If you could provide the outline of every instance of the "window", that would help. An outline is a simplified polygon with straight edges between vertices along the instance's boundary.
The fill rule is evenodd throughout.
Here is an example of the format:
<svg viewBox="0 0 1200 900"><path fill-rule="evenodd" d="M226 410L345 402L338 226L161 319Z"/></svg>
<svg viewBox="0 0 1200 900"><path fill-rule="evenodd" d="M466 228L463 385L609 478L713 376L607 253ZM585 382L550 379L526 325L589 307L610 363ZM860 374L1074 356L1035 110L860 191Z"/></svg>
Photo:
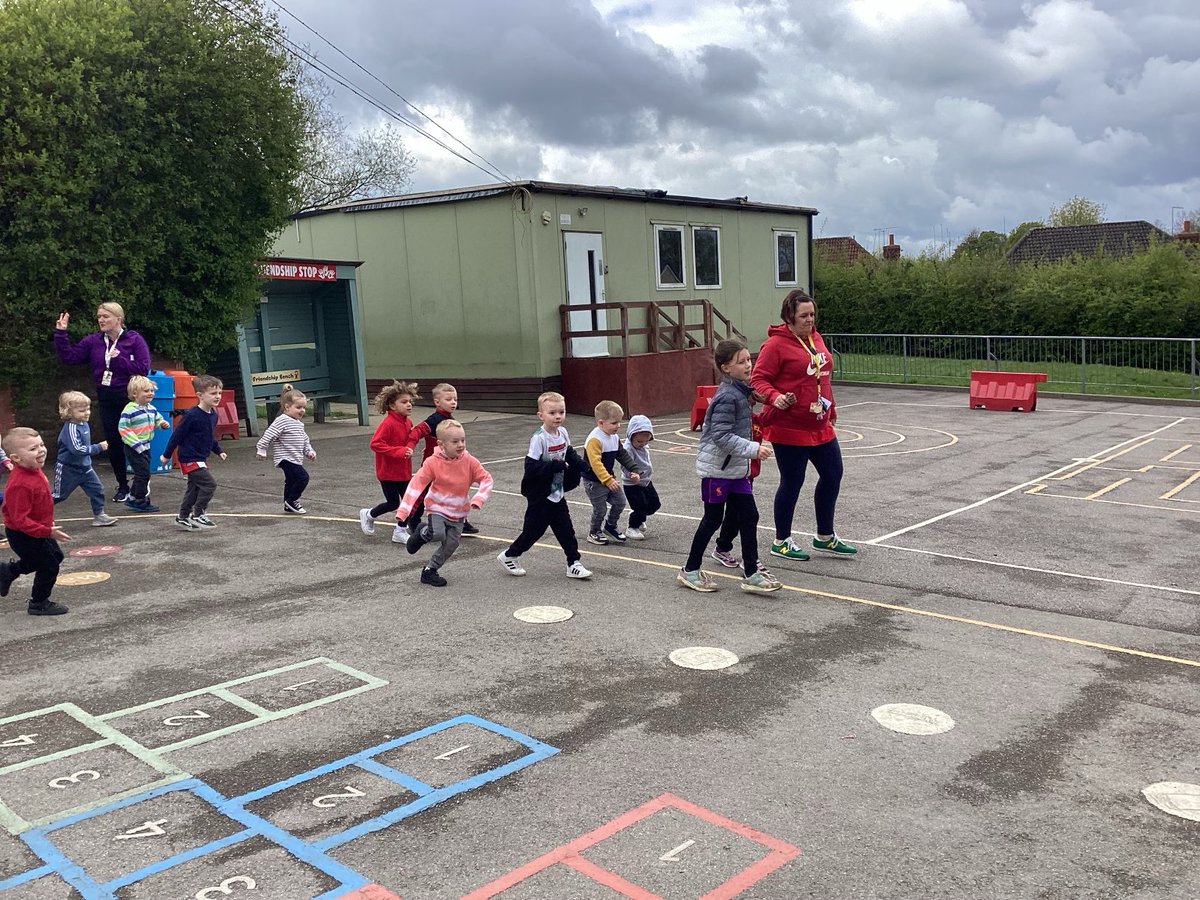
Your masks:
<svg viewBox="0 0 1200 900"><path fill-rule="evenodd" d="M797 264L796 260L797 232L775 231L774 236L775 248L776 286L797 285Z"/></svg>
<svg viewBox="0 0 1200 900"><path fill-rule="evenodd" d="M711 226L692 226L693 239L694 283L697 288L721 288L720 248L719 228Z"/></svg>
<svg viewBox="0 0 1200 900"><path fill-rule="evenodd" d="M667 225L655 225L655 247L656 281L657 289L681 289L686 287L684 263L683 228L679 226Z"/></svg>

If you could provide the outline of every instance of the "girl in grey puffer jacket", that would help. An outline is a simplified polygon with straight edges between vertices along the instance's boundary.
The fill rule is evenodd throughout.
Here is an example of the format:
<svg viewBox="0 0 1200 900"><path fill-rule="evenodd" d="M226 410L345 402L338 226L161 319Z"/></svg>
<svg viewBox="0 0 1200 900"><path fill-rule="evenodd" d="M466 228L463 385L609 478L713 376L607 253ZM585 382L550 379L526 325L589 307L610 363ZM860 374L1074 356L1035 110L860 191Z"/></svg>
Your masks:
<svg viewBox="0 0 1200 900"><path fill-rule="evenodd" d="M701 497L704 504L704 515L694 536L686 564L677 576L678 583L695 591L716 591L716 583L699 568L707 547L727 515L736 519L740 533L745 576L740 585L743 591L760 593L778 590L782 584L758 565L757 538L758 512L754 501L749 473L749 460L770 458L773 452L764 445L752 440L752 429L749 380L751 368L749 351L741 341L725 340L718 343L714 361L724 376L706 412L696 464L697 473L701 476Z"/></svg>

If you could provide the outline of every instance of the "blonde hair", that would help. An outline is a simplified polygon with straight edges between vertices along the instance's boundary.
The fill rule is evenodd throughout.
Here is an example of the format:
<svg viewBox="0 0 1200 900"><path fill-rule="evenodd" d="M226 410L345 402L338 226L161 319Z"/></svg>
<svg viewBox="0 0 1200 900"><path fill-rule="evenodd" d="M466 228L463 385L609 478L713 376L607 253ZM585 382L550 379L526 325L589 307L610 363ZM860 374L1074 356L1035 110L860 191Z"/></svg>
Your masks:
<svg viewBox="0 0 1200 900"><path fill-rule="evenodd" d="M619 404L614 401L608 400L601 400L595 407L594 412L596 419L607 421L614 419L620 420L624 414L624 410Z"/></svg>
<svg viewBox="0 0 1200 900"><path fill-rule="evenodd" d="M15 426L4 435L3 442L9 445L10 450L12 450L12 441L15 440L36 438L40 437L39 433L35 429L23 426Z"/></svg>
<svg viewBox="0 0 1200 900"><path fill-rule="evenodd" d="M133 401L137 392L148 388L154 390L156 389L156 385L151 379L146 376L140 375L134 375L129 378L127 389L127 396L129 400Z"/></svg>
<svg viewBox="0 0 1200 900"><path fill-rule="evenodd" d="M295 402L299 400L307 401L306 395L289 383L285 384L279 398L279 402L281 409L291 406Z"/></svg>
<svg viewBox="0 0 1200 900"><path fill-rule="evenodd" d="M223 383L220 378L213 375L201 374L193 377L192 382L194 390L199 394L212 388L223 389Z"/></svg>
<svg viewBox="0 0 1200 900"><path fill-rule="evenodd" d="M374 400L377 411L382 415L386 415L398 397L405 396L411 397L413 401L420 400L417 382L406 382L394 379L391 384L385 386L379 391Z"/></svg>
<svg viewBox="0 0 1200 900"><path fill-rule="evenodd" d="M436 438L440 441L445 439L445 433L455 428L462 430L465 437L465 429L460 422L452 418L447 418L438 424L436 431Z"/></svg>
<svg viewBox="0 0 1200 900"><path fill-rule="evenodd" d="M541 394L537 399L537 407L540 412L544 404L557 402L561 402L565 404L565 398L561 393L553 391L548 391Z"/></svg>
<svg viewBox="0 0 1200 900"><path fill-rule="evenodd" d="M453 392L457 393L456 388L452 385L448 383L439 383L432 388L431 393L431 397L436 400L440 396L446 393Z"/></svg>
<svg viewBox="0 0 1200 900"><path fill-rule="evenodd" d="M125 318L125 313L122 305L114 301L107 301L99 304L97 310L105 310L117 318L123 327Z"/></svg>
<svg viewBox="0 0 1200 900"><path fill-rule="evenodd" d="M58 402L60 418L64 420L70 418L72 409L91 405L91 399L84 393L77 391L67 391L60 394Z"/></svg>

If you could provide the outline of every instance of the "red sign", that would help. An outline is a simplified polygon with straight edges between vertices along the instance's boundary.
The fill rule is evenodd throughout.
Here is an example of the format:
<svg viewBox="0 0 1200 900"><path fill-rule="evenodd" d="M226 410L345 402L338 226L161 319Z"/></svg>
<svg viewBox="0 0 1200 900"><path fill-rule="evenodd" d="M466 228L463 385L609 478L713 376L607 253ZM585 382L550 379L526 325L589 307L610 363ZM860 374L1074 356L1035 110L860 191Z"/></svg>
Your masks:
<svg viewBox="0 0 1200 900"><path fill-rule="evenodd" d="M336 266L326 263L319 263L304 261L277 260L260 263L260 275L265 278L291 280L337 281Z"/></svg>

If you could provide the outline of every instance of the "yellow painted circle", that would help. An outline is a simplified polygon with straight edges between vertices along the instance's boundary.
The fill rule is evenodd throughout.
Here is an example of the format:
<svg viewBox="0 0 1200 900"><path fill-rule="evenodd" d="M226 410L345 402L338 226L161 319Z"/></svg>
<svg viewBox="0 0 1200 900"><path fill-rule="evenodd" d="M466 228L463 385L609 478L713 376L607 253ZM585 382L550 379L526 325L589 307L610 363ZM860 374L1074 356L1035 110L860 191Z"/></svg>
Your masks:
<svg viewBox="0 0 1200 900"><path fill-rule="evenodd" d="M79 571L59 575L57 582L58 585L72 586L89 585L99 583L108 580L111 576L109 572L96 571Z"/></svg>

